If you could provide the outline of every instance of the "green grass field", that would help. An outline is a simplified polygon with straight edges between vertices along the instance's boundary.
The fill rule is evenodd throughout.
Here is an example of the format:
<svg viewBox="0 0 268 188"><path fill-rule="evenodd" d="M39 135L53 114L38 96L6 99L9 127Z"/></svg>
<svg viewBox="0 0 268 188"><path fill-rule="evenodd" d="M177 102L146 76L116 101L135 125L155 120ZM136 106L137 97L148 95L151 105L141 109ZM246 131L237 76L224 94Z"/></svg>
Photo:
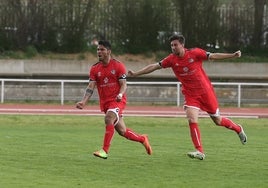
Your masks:
<svg viewBox="0 0 268 188"><path fill-rule="evenodd" d="M188 158L185 154L193 149L186 121L184 118L173 118L125 117L125 121L129 127L140 133L148 133L154 153L151 157L147 155L142 145L125 139L116 133L114 137L108 159L104 160L93 156L92 152L100 148L102 143L104 130L103 117L81 116L64 116L0 115L0 187L6 188L13 187L34 187L62 187L66 188L81 187L93 188L102 187L110 188L141 187L152 188L191 187L205 188L212 187L246 187L250 188L267 187L268 179L268 133L268 119L233 119L243 125L248 137L248 145L242 145L234 132L213 125L210 119L200 119L200 125L206 156L204 161Z"/></svg>

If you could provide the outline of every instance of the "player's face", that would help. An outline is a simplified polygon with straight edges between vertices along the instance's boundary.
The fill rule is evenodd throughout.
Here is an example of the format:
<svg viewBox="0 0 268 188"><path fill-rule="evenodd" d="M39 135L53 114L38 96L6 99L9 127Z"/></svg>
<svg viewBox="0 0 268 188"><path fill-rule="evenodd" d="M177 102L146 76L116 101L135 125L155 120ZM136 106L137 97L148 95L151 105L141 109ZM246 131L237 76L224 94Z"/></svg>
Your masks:
<svg viewBox="0 0 268 188"><path fill-rule="evenodd" d="M99 61L101 61L105 63L107 63L109 59L110 53L111 51L106 48L102 45L98 45L97 50L97 54Z"/></svg>
<svg viewBox="0 0 268 188"><path fill-rule="evenodd" d="M171 49L174 54L181 56L183 56L184 52L184 45L182 44L177 40L173 40L172 42L171 40Z"/></svg>

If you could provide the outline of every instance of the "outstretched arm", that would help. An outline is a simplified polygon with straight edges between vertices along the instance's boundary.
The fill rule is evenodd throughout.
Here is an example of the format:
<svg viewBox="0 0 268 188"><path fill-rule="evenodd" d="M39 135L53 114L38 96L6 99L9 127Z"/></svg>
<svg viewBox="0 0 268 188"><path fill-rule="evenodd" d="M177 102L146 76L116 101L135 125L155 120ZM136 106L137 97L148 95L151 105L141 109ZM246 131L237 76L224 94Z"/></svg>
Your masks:
<svg viewBox="0 0 268 188"><path fill-rule="evenodd" d="M233 58L240 57L241 55L241 51L239 51L241 50L237 51L233 53L210 53L209 57L207 58L210 60L220 60L224 59Z"/></svg>
<svg viewBox="0 0 268 188"><path fill-rule="evenodd" d="M132 77L139 76L141 75L150 73L154 71L162 68L159 63L156 63L148 65L147 66L135 72L131 70L128 71L128 76Z"/></svg>

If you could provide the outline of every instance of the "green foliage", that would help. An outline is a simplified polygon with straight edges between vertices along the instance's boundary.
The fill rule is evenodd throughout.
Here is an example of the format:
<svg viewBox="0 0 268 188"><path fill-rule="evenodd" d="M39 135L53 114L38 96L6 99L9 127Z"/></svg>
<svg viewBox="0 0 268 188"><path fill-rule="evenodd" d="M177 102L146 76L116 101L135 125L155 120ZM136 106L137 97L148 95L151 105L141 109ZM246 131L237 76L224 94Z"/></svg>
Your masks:
<svg viewBox="0 0 268 188"><path fill-rule="evenodd" d="M268 58L268 47L264 48L260 48L248 47L246 48L244 48L242 49L244 53L248 55L249 56L263 58L261 57L265 58Z"/></svg>
<svg viewBox="0 0 268 188"><path fill-rule="evenodd" d="M229 59L223 60L221 61L232 62L244 62L255 63L259 62L263 63L268 62L268 48L264 48L258 49L260 48L247 47L241 48L238 47L234 48L229 48L211 49L205 49L211 52L232 52L237 50L241 50L242 54L243 55L239 58Z"/></svg>
<svg viewBox="0 0 268 188"><path fill-rule="evenodd" d="M21 52L7 51L3 51L5 52L1 53L0 58L4 58L2 59L6 58L19 59L23 59L24 58L24 54L23 56Z"/></svg>
<svg viewBox="0 0 268 188"><path fill-rule="evenodd" d="M83 51L84 49L83 41L81 37L77 35L79 34L78 33L70 31L66 31L68 32L63 32L62 38L62 42L61 47L59 52L66 53L75 53Z"/></svg>
<svg viewBox="0 0 268 188"><path fill-rule="evenodd" d="M57 30L49 28L44 34L44 40L40 47L42 50L43 51L59 52L60 46L61 45L60 41L61 39L59 34Z"/></svg>
<svg viewBox="0 0 268 188"><path fill-rule="evenodd" d="M33 46L27 46L27 48L25 50L25 57L27 58L31 58L37 55L38 53L37 49Z"/></svg>
<svg viewBox="0 0 268 188"><path fill-rule="evenodd" d="M12 39L14 39L10 36L8 36L8 34L0 30L0 53L6 51L8 51L14 48L14 45Z"/></svg>
<svg viewBox="0 0 268 188"><path fill-rule="evenodd" d="M80 55L79 53L78 60L85 60L86 59L86 55L82 53Z"/></svg>
<svg viewBox="0 0 268 188"><path fill-rule="evenodd" d="M167 50L170 48L166 38L175 32L182 33L186 38L186 47L204 47L208 44L215 46L230 48L238 48L251 46L257 46L259 50L263 45L267 46L263 41L260 24L255 27L255 23L262 23L262 18L265 13L258 14L258 17L254 17L254 12L260 13L253 10L255 7L262 10L265 2L262 0L259 4L249 0L245 1L199 0L194 1L184 0L112 0L103 0L99 1L93 0L84 1L80 0L68 0L54 1L50 0L30 1L15 0L17 1L2 1L0 9L0 14L2 21L0 24L0 52L8 50L13 51L25 49L28 46L33 46L39 51L48 51L60 53L80 53L92 48L91 40L96 39L105 39L110 40L115 47L114 50L118 53L130 53L134 54ZM229 3L223 8L219 6L223 3ZM253 40L254 36L259 40ZM268 27L264 24L263 28Z"/></svg>
<svg viewBox="0 0 268 188"><path fill-rule="evenodd" d="M191 47L199 46L200 47L205 47L207 43L215 45L216 41L218 37L217 35L219 32L219 20L218 22L219 15L217 10L218 4L218 0L211 1L209 0L198 0L194 1L178 0L173 0L180 15L181 21L180 19L181 25L181 32L186 38L186 46Z"/></svg>
<svg viewBox="0 0 268 188"><path fill-rule="evenodd" d="M154 54L156 55L156 59L155 57L156 61L157 61L161 60L167 56L167 54L171 53L168 51L158 51Z"/></svg>
<svg viewBox="0 0 268 188"><path fill-rule="evenodd" d="M202 188L213 187L223 188L228 187L243 187L248 188L253 187L260 188L268 183L267 161L267 119L236 119L235 121L243 124L249 138L248 145L242 146L236 134L223 128L213 125L210 119L200 119L200 128L202 132L204 146L206 153L206 159L202 161L191 159L186 156L186 152L190 151L194 148L191 143L186 119L174 118L125 117L126 124L136 132L148 134L153 150L153 156L147 155L142 145L123 138L115 133L108 159L104 160L92 156L92 152L100 148L102 143L104 130L103 117L81 116L11 115L1 115L0 120L0 168L1 186L6 188L13 187L63 187L67 188L80 187L104 187L111 188L140 187L145 188L150 187L154 188L161 187L198 187Z"/></svg>
<svg viewBox="0 0 268 188"><path fill-rule="evenodd" d="M160 31L168 31L171 29L168 24L169 20L169 13L164 11L167 10L169 5L167 1L161 0L142 0L125 2L124 4L121 4L121 0L116 0L118 1L113 1L112 12L117 12L116 21L112 26L115 31L119 27L122 31L116 32L115 40L116 46L121 46L123 52L129 52L134 54L158 50L160 46L159 42L157 39Z"/></svg>

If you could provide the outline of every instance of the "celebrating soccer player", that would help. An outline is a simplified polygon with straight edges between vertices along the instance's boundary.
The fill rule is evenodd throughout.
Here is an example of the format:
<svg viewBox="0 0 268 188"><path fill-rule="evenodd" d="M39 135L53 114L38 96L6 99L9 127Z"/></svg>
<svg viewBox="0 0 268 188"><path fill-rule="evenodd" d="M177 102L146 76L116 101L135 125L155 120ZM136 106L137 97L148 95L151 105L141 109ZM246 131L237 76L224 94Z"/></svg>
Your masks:
<svg viewBox="0 0 268 188"><path fill-rule="evenodd" d="M241 56L241 52L237 51L233 53L211 53L199 48L187 49L184 47L185 39L182 35L174 35L169 38L170 41L172 53L159 62L157 63L151 64L135 72L131 70L127 71L129 76L137 76L150 73L161 68L172 68L175 75L182 85L182 92L185 98L184 110L185 110L189 125L191 138L196 151L186 153L189 157L203 160L205 156L201 140L200 131L198 125L198 115L200 109L208 113L216 125L235 131L238 135L243 145L247 142L247 137L241 125L235 123L229 119L220 115L217 99L212 85L202 66L202 60L218 60L239 57Z"/></svg>
<svg viewBox="0 0 268 188"><path fill-rule="evenodd" d="M144 146L148 154L151 155L152 151L151 147L149 143L147 135L141 135L136 133L130 129L126 127L122 117L122 114L125 107L127 98L126 95L127 84L126 81L126 69L123 63L116 60L111 57L111 44L107 41L99 41L97 48L97 54L99 61L91 67L89 74L89 83L85 91L82 101L78 102L76 105L77 108L82 109L86 104L91 97L93 93L95 86L97 86L100 102L100 106L101 110L106 114L104 119L106 127L105 130L103 145L102 149L99 150L93 153L95 157L96 156L105 159L107 159L110 146L114 133L114 129L122 136L130 140L142 143Z"/></svg>

